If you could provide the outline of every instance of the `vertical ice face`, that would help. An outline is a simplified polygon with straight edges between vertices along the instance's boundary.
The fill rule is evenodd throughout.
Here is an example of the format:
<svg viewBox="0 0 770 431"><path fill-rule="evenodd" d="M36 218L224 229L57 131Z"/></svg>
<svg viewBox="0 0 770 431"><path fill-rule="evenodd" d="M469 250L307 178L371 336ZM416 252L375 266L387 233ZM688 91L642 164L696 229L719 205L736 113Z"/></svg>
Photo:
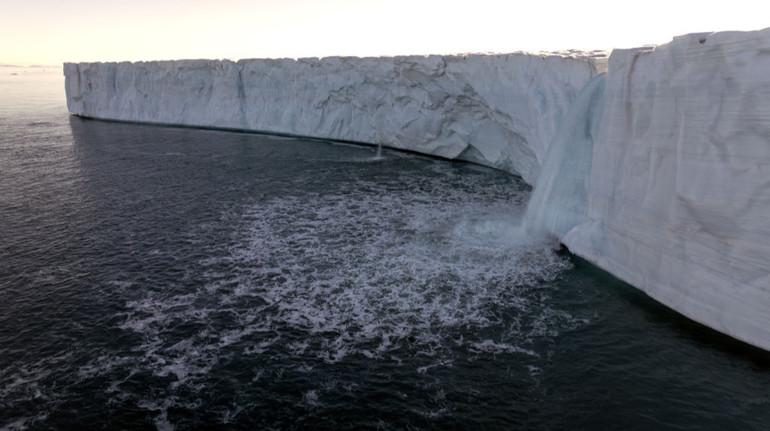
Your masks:
<svg viewBox="0 0 770 431"><path fill-rule="evenodd" d="M65 63L64 68L67 103L70 112L87 117L116 120L228 128L243 128L244 120L239 103L239 64L229 61L188 60L129 63Z"/></svg>
<svg viewBox="0 0 770 431"><path fill-rule="evenodd" d="M218 61L198 60L127 63L69 63L64 66L69 111L79 115L105 119L252 130L377 144L455 159L464 159L518 173L531 183L536 181L547 145L552 139L565 113L582 87L603 67L604 58L588 53L573 53L562 55L534 55L524 54L359 58L343 57L265 60Z"/></svg>
<svg viewBox="0 0 770 431"><path fill-rule="evenodd" d="M556 160L547 159L538 187L565 182L564 177L575 178L581 185L579 193L567 193L557 187L551 196L539 197L541 219L570 249L692 319L757 346L770 350L770 29L756 32L700 34L677 37L671 43L651 49L615 50L610 57L603 95L592 105L593 115L580 107L564 125L575 129L570 148L557 154ZM583 188L585 192L585 217L567 217L569 224L559 223L568 215L573 214ZM589 171L580 153L587 147L593 147ZM552 148L559 148L558 138Z"/></svg>

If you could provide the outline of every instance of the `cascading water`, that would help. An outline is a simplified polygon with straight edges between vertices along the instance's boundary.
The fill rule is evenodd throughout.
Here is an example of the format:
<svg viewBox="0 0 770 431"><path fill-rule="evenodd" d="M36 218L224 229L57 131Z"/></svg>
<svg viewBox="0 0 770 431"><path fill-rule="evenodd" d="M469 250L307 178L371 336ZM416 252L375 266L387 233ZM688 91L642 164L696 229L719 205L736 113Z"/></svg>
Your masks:
<svg viewBox="0 0 770 431"><path fill-rule="evenodd" d="M601 102L605 87L605 74L601 74L588 83L582 90L575 102L567 113L561 128L549 147L538 179L522 222L523 230L536 234L550 234L562 239L570 229L578 225L585 219L587 210L586 182L592 166L593 138L598 132L599 125L597 119L601 117L603 106Z"/></svg>

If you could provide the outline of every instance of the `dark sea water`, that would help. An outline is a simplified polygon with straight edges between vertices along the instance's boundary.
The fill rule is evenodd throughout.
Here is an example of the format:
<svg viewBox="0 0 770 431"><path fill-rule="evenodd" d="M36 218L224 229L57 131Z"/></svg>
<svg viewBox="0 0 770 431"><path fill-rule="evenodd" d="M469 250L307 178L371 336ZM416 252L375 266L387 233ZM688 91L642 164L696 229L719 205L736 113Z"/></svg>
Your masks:
<svg viewBox="0 0 770 431"><path fill-rule="evenodd" d="M387 151L378 159L373 148L278 137L85 120L67 115L60 70L0 69L0 429L325 429L663 430L766 430L770 421L770 355L729 339L680 316L545 239L531 238L518 227L531 190L519 178L486 168Z"/></svg>

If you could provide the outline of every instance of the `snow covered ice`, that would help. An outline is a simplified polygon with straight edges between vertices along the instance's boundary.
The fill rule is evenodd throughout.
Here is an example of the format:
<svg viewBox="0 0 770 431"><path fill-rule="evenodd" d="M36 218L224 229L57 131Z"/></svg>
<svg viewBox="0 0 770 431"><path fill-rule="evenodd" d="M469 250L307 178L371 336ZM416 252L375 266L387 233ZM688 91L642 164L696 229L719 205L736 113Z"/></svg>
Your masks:
<svg viewBox="0 0 770 431"><path fill-rule="evenodd" d="M268 132L376 144L454 159L468 160L519 174L536 189L528 212L528 226L555 234L574 252L690 318L770 351L770 29L758 31L684 35L662 46L613 51L608 60L593 53L430 56L219 61L203 60L127 63L65 63L67 106L73 114L94 118Z"/></svg>

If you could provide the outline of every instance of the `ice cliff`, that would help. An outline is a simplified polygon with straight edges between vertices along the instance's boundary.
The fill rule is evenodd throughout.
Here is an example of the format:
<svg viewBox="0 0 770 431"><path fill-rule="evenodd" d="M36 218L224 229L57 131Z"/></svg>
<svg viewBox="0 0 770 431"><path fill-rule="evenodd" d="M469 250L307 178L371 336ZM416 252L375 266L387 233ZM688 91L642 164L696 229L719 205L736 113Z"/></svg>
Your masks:
<svg viewBox="0 0 770 431"><path fill-rule="evenodd" d="M561 139L553 140L530 210L575 253L642 290L660 302L705 325L770 351L770 29L754 32L729 32L680 36L665 45L649 48L613 51L609 60L608 71L585 88L561 132Z"/></svg>
<svg viewBox="0 0 770 431"><path fill-rule="evenodd" d="M520 54L362 58L348 57L226 61L199 60L123 63L68 63L64 65L68 108L72 113L94 118L259 131L376 144L449 158L467 160L518 173L531 184L536 181L546 146L580 88L606 64L606 59L583 53L568 55L534 55Z"/></svg>
<svg viewBox="0 0 770 431"><path fill-rule="evenodd" d="M732 32L681 36L663 46L613 51L604 75L605 59L591 54L536 55L532 54L218 61L203 60L129 63L65 63L67 106L74 115L105 119L258 131L376 144L479 163L518 173L535 188L526 223L533 229L543 229L557 236L573 251L690 318L770 351L770 29L754 32Z"/></svg>

